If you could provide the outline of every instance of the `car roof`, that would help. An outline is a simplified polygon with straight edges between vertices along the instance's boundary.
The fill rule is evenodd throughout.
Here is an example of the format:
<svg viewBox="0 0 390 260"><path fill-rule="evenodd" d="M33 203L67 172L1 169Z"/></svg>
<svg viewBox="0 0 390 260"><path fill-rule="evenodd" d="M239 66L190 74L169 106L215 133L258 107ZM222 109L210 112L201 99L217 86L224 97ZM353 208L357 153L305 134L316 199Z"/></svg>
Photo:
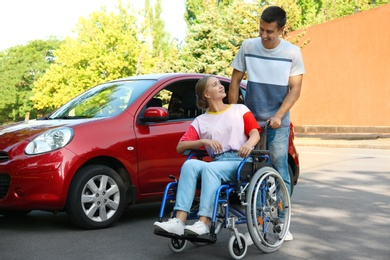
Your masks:
<svg viewBox="0 0 390 260"><path fill-rule="evenodd" d="M143 80L147 79L152 80L160 80L164 78L178 77L183 76L197 76L197 77L201 76L205 76L208 74L194 73L160 73L158 74L148 74L132 76L115 80L115 81L120 80L118 81L127 80L138 80L143 79Z"/></svg>
<svg viewBox="0 0 390 260"><path fill-rule="evenodd" d="M179 78L177 77L189 78L193 77L194 78L200 78L206 76L213 75L215 74L194 73L186 73L180 72L182 73L164 73L148 74L138 75L122 78L116 79L108 82L116 82L132 80L157 80L155 81L166 80L172 78ZM225 76L217 75L215 75L216 77L230 81L231 79ZM247 83L247 80L242 80L240 86L246 88Z"/></svg>
<svg viewBox="0 0 390 260"><path fill-rule="evenodd" d="M157 73L155 74L147 74L132 76L113 80L113 81L117 81L136 80L158 80L170 78L185 77L195 77L197 78L212 75L214 74L194 73ZM220 75L214 75L217 77L226 79L230 80L228 77Z"/></svg>

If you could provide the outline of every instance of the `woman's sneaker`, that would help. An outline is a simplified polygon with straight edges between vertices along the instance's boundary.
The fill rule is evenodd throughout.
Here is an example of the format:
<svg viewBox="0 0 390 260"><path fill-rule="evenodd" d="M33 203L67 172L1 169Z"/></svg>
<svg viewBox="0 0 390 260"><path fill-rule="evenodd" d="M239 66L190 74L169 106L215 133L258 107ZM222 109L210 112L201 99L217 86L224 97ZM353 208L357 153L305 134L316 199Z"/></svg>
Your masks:
<svg viewBox="0 0 390 260"><path fill-rule="evenodd" d="M154 227L158 230L164 231L166 232L175 234L180 236L184 234L184 224L180 219L176 218L171 218L164 222L160 222L156 221L154 224Z"/></svg>
<svg viewBox="0 0 390 260"><path fill-rule="evenodd" d="M207 234L211 231L209 231L209 226L205 224L205 223L201 221L197 221L192 225L186 225L184 229L184 232L187 234L200 236L201 235Z"/></svg>

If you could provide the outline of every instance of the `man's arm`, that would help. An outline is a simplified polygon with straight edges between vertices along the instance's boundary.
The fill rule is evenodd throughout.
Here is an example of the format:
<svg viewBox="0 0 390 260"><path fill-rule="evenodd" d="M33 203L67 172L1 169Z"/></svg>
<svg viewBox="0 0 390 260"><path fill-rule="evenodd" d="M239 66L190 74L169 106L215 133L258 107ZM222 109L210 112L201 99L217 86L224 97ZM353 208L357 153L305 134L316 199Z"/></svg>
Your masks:
<svg viewBox="0 0 390 260"><path fill-rule="evenodd" d="M281 106L274 116L269 119L270 125L270 127L274 128L278 128L281 124L281 120L284 116L292 107L299 98L300 95L303 76L302 74L299 75L290 77L289 80L289 85L290 89Z"/></svg>
<svg viewBox="0 0 390 260"><path fill-rule="evenodd" d="M242 80L244 76L244 72L239 71L235 69L234 68L232 75L230 87L229 86L228 99L230 104L234 104L238 102L239 91L239 87Z"/></svg>

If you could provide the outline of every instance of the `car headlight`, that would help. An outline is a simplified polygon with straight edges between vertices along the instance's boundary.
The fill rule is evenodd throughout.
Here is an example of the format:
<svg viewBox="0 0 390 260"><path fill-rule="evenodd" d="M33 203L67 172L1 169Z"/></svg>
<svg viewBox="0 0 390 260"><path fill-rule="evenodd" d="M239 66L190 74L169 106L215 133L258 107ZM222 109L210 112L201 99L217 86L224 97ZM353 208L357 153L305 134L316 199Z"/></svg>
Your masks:
<svg viewBox="0 0 390 260"><path fill-rule="evenodd" d="M35 138L27 145L25 149L25 153L30 155L43 153L51 151L62 148L66 145L72 140L73 136L73 129L68 127L59 128L53 129L41 134Z"/></svg>

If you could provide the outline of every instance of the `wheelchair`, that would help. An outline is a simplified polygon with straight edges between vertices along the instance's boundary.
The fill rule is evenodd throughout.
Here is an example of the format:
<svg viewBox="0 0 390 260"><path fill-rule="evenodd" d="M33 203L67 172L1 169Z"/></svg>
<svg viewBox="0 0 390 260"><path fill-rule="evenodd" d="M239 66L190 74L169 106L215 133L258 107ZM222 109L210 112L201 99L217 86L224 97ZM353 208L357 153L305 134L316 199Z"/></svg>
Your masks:
<svg viewBox="0 0 390 260"><path fill-rule="evenodd" d="M165 237L170 238L168 245L171 251L178 253L184 250L188 240L196 245L216 244L218 233L224 228L229 229L231 235L228 245L229 253L233 259L242 259L246 254L248 245L245 235L238 232L237 225L246 224L250 237L257 248L264 253L272 253L279 249L282 245L289 229L291 213L290 194L280 174L270 166L269 150L263 150L255 148L250 155L241 162L236 172L236 180L231 182L221 184L217 191L211 220L210 233L200 236L185 234L181 236L155 229L154 234ZM178 180L173 180L165 188L158 221L162 222L167 203L175 203ZM197 190L191 210L186 221L198 219L199 192ZM186 151L187 159L203 159L209 155L203 150ZM175 212L171 212L171 217L175 216ZM174 175L169 177L175 179Z"/></svg>

